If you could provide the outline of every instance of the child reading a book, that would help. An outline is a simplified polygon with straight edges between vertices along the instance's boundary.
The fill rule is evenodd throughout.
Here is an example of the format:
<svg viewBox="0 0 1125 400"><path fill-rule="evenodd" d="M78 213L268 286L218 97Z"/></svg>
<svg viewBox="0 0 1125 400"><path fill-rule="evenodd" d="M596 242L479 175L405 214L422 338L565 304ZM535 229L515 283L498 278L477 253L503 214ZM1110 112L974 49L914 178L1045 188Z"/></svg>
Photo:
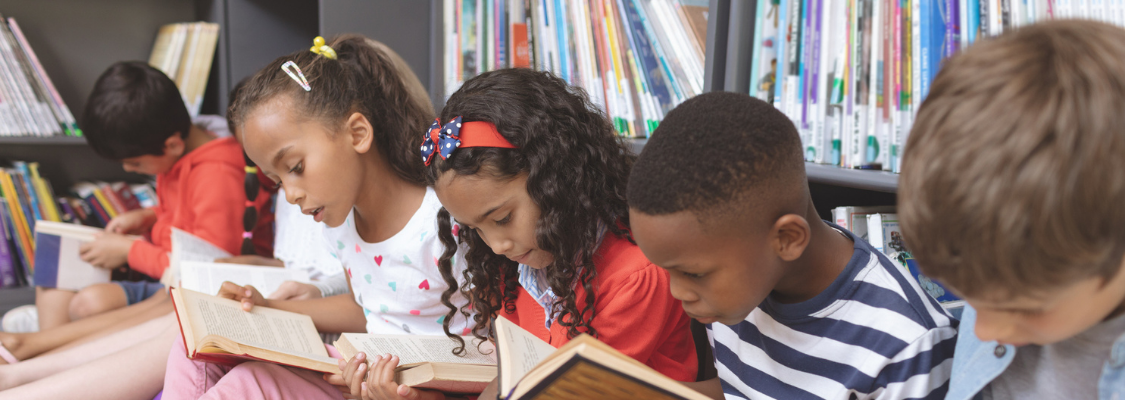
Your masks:
<svg viewBox="0 0 1125 400"><path fill-rule="evenodd" d="M484 73L465 82L449 99L441 117L422 137L421 157L427 168L427 180L444 204L438 218L444 225L450 216L457 220L457 230L439 229L448 250L443 258L443 273L449 282L458 277L444 262L460 242L469 244L466 254L467 269L461 290L471 292L472 310L477 313L471 333L482 339L489 333L491 316L502 315L557 348L581 333L587 333L661 373L680 381L694 380L698 366L687 317L669 293L668 274L649 262L631 241L624 188L632 161L607 119L593 107L583 93L550 74L524 69L508 69ZM356 398L440 398L440 394L396 384L392 377L399 358L368 355L374 361L366 380L350 372L361 366L353 360L342 373ZM445 319L468 314L468 307L451 310ZM455 327L446 323L446 333L462 334Z"/></svg>
<svg viewBox="0 0 1125 400"><path fill-rule="evenodd" d="M96 266L111 269L126 265L155 279L161 278L169 264L171 227L176 227L210 242L232 253L238 253L242 240L243 228L241 223L247 200L244 189L245 166L241 146L232 138L217 139L211 134L192 124L181 96L173 81L160 71L141 62L120 62L109 67L98 79L87 103L83 125L87 140L96 152L103 157L121 162L126 171L156 176L158 203L156 207L126 212L107 223L106 233L79 248L82 259ZM162 288L158 283L134 282L116 282L89 286L77 292L56 289L38 288L36 301L40 328L46 329L77 319L139 302ZM259 219L258 229L270 229L271 218L266 218L270 196L263 187L253 204ZM268 250L273 235L255 235L263 251ZM144 234L147 240L134 240L125 234Z"/></svg>
<svg viewBox="0 0 1125 400"><path fill-rule="evenodd" d="M1113 399L1125 396L1125 270L1125 157L1125 115L1120 111L1125 99L1125 30L1098 21L1070 20L1037 23L975 45L945 63L918 115L906 147L899 190L899 217L904 238L923 272L966 299L947 400L980 399Z"/></svg>
<svg viewBox="0 0 1125 400"><path fill-rule="evenodd" d="M744 94L714 92L691 98L667 114L637 160L629 180L627 195L635 241L649 259L669 272L672 296L682 301L686 313L707 326L719 376L715 379L686 385L716 399L720 398L927 399L941 398L945 393L956 335L955 321L903 270L857 236L820 218L811 201L798 133L789 118L769 104Z"/></svg>
<svg viewBox="0 0 1125 400"><path fill-rule="evenodd" d="M282 185L288 202L299 205L304 213L331 227L324 231L333 253L344 265L351 293L301 301L266 300L253 288L227 284L219 295L241 301L245 309L263 306L310 315L319 332L443 335L443 325L465 330L469 324L463 315L445 317L450 307L463 307L468 301L457 291L458 281L445 279L434 261L447 253L438 236L437 210L442 207L433 191L425 187L423 168L417 161L417 134L429 124L433 111L422 85L402 60L386 46L357 35L344 35L324 44L279 58L254 75L231 103L228 113L232 128L250 156L267 176ZM342 378L263 362L246 362L233 367L186 359L184 343L178 343L169 355L164 396L168 399L191 398L279 398L283 393L294 398L341 398ZM466 263L458 259L456 269L460 273Z"/></svg>

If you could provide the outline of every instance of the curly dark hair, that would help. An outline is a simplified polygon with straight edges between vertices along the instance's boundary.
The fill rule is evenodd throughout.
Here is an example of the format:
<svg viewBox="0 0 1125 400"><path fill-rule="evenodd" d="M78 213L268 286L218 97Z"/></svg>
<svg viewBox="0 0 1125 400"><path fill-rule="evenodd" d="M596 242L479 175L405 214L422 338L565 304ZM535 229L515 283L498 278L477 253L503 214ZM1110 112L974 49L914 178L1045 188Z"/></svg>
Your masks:
<svg viewBox="0 0 1125 400"><path fill-rule="evenodd" d="M625 188L633 157L615 134L609 120L591 104L583 91L548 73L522 69L506 69L484 73L467 81L449 99L442 113L442 122L461 116L464 122L483 121L495 124L499 133L518 148L460 148L443 161L438 156L426 170L427 183L432 187L442 174L451 172L461 176L486 173L497 179L506 179L527 173L527 193L541 210L536 233L538 247L554 256L554 261L546 270L550 287L559 299L551 308L571 339L581 333L598 334L591 324L595 316L593 283L597 274L593 260L602 230L630 240ZM457 289L467 293L475 313L473 333L477 338L486 339L491 319L501 308L513 313L519 289L517 263L495 253L474 230L460 229L456 239L469 245L465 256L467 263L460 286L453 275L451 260L459 246L453 235L449 213L444 208L439 211L439 235L446 249L439 262L439 267L450 289L443 293L442 302L451 309L444 321L445 333L460 340L449 332L449 325L458 311L468 319L468 307L457 309L448 301ZM585 308L578 310L575 287L576 283L585 289Z"/></svg>

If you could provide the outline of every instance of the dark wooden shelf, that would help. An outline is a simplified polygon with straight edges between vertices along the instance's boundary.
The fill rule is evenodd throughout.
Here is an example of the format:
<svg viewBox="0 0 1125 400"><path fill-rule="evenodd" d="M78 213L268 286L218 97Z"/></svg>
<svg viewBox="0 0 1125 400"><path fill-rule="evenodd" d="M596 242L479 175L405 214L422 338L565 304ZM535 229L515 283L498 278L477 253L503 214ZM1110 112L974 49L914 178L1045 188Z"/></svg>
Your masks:
<svg viewBox="0 0 1125 400"><path fill-rule="evenodd" d="M83 146L87 144L85 137L59 136L44 137L32 136L5 136L0 138L0 145L57 145L68 146L81 145Z"/></svg>
<svg viewBox="0 0 1125 400"><path fill-rule="evenodd" d="M835 166L812 163L806 163L806 174L809 182L858 189L889 193L897 193L898 174L882 171L839 168ZM625 139L633 153L639 154L647 141L647 139Z"/></svg>

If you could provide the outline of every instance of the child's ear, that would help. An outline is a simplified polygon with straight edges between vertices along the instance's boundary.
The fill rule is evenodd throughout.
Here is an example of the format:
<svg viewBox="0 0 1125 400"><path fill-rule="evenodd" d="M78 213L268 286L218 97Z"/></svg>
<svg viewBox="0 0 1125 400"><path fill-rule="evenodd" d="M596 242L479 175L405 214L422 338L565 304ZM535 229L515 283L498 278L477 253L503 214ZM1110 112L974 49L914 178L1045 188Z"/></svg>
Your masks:
<svg viewBox="0 0 1125 400"><path fill-rule="evenodd" d="M179 132L176 132L165 140L163 151L165 155L170 155L178 158L184 154L185 146L184 140Z"/></svg>
<svg viewBox="0 0 1125 400"><path fill-rule="evenodd" d="M771 234L771 245L778 257L787 262L793 261L800 257L810 242L811 234L811 229L806 219L796 214L786 214L777 220L774 225Z"/></svg>
<svg viewBox="0 0 1125 400"><path fill-rule="evenodd" d="M355 112L350 115L345 123L345 131L353 148L359 153L365 153L371 149L373 142L374 135L373 128L369 120L361 113Z"/></svg>

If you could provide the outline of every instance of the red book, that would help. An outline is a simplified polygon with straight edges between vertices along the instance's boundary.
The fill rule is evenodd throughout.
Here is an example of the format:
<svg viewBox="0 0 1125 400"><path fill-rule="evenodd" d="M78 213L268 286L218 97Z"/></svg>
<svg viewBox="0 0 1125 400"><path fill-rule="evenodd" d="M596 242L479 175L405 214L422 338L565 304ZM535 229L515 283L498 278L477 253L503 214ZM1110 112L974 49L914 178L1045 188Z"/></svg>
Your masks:
<svg viewBox="0 0 1125 400"><path fill-rule="evenodd" d="M529 51L527 25L524 23L514 23L510 25L512 29L511 36L513 53L512 56L512 66L516 68L530 68L530 56Z"/></svg>

